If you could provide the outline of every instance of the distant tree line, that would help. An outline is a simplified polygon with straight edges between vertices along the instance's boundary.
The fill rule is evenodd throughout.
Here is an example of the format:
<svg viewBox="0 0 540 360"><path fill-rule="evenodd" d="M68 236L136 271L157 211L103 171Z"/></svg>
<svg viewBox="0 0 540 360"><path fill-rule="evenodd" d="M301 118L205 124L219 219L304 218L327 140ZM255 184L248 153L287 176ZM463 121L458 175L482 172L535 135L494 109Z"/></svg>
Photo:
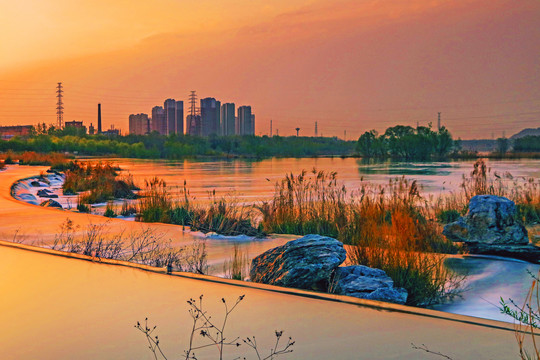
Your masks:
<svg viewBox="0 0 540 360"><path fill-rule="evenodd" d="M357 143L357 151L361 156L371 158L392 158L408 160L416 159L418 160L434 158L444 158L457 148L456 143L447 129L443 127L438 131L432 130L431 124L427 127L421 126L414 128L410 126L397 125L393 127L389 127L384 133L379 135L375 130L368 131L361 135Z"/></svg>
<svg viewBox="0 0 540 360"><path fill-rule="evenodd" d="M531 153L536 152L540 152L540 136L526 136L513 140L513 152L527 152Z"/></svg>
<svg viewBox="0 0 540 360"><path fill-rule="evenodd" d="M45 127L40 125L27 137L15 137L9 140L0 140L0 151L6 151L67 152L90 156L106 156L111 155L134 158L175 159L200 156L231 157L239 156L259 158L268 157L298 157L332 155L353 155L355 142L326 137L234 136L224 137L220 136L200 137L185 135L161 135L156 132L146 135L109 136L103 135L88 135L81 129L73 128L57 129L53 127Z"/></svg>

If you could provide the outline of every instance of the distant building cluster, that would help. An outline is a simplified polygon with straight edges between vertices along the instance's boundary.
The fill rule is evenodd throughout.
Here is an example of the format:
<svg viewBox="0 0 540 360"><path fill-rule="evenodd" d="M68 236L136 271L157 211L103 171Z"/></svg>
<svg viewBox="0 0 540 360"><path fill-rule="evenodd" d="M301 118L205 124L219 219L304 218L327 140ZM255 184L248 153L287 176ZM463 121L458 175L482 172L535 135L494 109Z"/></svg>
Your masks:
<svg viewBox="0 0 540 360"><path fill-rule="evenodd" d="M15 126L0 126L0 138L4 140L8 140L16 136L29 136L32 130L32 125L17 125Z"/></svg>
<svg viewBox="0 0 540 360"><path fill-rule="evenodd" d="M200 107L196 106L196 96L193 91L190 100L190 106L187 110L184 124L184 102L173 99L166 99L163 106L156 106L152 108L151 117L147 114L130 114L129 119L129 133L139 135L147 134L154 131L163 135L178 134L187 134L195 136L205 136L218 135L222 136L241 135L255 135L255 116L251 110L251 106L240 106L235 112L235 103L222 103L214 98L205 98L200 100Z"/></svg>

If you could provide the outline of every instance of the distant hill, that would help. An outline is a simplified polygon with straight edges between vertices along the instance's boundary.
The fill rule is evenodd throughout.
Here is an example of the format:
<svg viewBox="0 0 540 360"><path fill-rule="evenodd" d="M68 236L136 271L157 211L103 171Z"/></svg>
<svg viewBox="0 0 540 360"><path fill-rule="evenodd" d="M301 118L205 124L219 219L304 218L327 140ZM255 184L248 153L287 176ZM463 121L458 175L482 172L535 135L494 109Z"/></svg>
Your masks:
<svg viewBox="0 0 540 360"><path fill-rule="evenodd" d="M535 129L533 128L528 128L524 129L510 137L510 139L516 139L521 138L527 136L540 136L540 127Z"/></svg>

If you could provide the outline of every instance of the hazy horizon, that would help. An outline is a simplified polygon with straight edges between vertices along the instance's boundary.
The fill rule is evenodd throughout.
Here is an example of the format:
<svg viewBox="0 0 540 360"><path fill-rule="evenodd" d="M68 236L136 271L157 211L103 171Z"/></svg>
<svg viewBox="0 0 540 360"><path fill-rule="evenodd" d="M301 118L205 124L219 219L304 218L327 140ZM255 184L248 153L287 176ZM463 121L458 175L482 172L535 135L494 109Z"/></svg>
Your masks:
<svg viewBox="0 0 540 360"><path fill-rule="evenodd" d="M540 127L540 2L532 0L514 2L503 0L463 0L365 1L277 0L271 1L207 0L191 3L169 0L141 1L73 1L61 0L45 3L35 0L0 4L4 18L0 25L0 125L51 123L56 122L55 87L61 80L65 90L65 121L77 120L96 125L97 103L102 103L104 128L112 124L126 131L130 113L150 113L153 106L162 104L167 97L186 102L190 90L196 90L200 98L212 97L239 105L251 105L256 116L256 134L268 134L270 119L281 135L293 135L299 126L301 135L314 135L314 121L318 122L319 135L343 137L345 129L349 140L372 128L381 131L392 125L437 124L437 112L442 112L442 123L457 137L464 139L510 136L524 128Z"/></svg>

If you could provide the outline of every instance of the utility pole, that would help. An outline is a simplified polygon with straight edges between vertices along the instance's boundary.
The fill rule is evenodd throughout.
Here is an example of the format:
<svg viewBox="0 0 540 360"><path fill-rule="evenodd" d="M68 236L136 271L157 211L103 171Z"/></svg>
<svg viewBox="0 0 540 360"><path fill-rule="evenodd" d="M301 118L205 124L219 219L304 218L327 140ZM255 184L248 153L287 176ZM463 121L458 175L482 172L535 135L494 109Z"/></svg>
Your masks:
<svg viewBox="0 0 540 360"><path fill-rule="evenodd" d="M441 127L441 112L438 112L438 131L440 131Z"/></svg>
<svg viewBox="0 0 540 360"><path fill-rule="evenodd" d="M58 82L56 93L57 93L57 108L56 106L57 113L57 125L59 129L62 129L64 124L63 117L63 110L64 110L62 98L63 98L63 92L62 83Z"/></svg>
<svg viewBox="0 0 540 360"><path fill-rule="evenodd" d="M299 135L300 128L297 127L295 130L296 130L297 134L296 136L298 137Z"/></svg>
<svg viewBox="0 0 540 360"><path fill-rule="evenodd" d="M318 124L316 120L315 122L315 137L319 136L318 135Z"/></svg>

